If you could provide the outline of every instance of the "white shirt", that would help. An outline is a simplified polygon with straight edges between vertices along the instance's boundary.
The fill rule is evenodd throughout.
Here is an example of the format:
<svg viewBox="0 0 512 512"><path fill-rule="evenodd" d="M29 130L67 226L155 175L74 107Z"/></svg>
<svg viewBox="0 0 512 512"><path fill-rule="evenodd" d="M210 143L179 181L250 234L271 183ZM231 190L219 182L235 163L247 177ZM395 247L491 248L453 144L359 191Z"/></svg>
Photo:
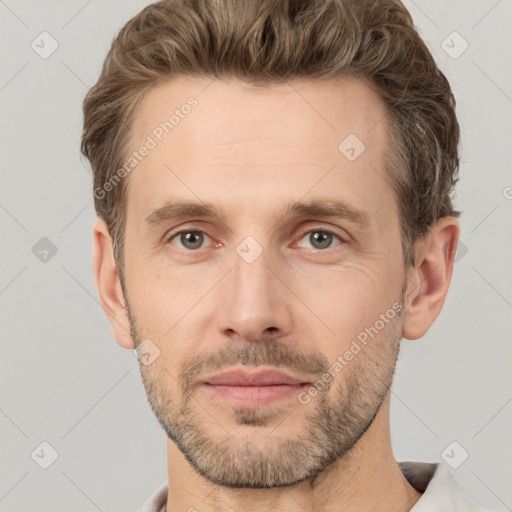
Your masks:
<svg viewBox="0 0 512 512"><path fill-rule="evenodd" d="M446 464L442 463L430 463L411 461L403 461L398 463L401 470L407 480L418 492L423 492L422 496L411 510L413 512L444 512L448 511L459 512L493 512L477 504L462 493ZM159 512L167 501L168 487L167 481L156 489L138 512Z"/></svg>

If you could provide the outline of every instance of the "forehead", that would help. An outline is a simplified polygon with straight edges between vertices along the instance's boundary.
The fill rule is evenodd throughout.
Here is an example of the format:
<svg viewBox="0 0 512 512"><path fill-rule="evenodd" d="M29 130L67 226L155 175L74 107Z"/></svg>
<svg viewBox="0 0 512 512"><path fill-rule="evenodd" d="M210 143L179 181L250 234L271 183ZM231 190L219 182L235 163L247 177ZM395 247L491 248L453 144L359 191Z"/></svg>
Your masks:
<svg viewBox="0 0 512 512"><path fill-rule="evenodd" d="M193 143L200 138L201 146L206 149L215 144L230 143L256 135L261 136L266 134L282 141L297 141L299 136L306 136L313 143L320 141L336 143L347 129L351 129L371 145L384 131L386 109L381 99L371 86L357 78L347 77L325 80L296 80L278 84L254 85L235 79L212 79L204 77L180 77L160 83L151 89L139 105L135 114L132 129L132 143L134 147L162 124L171 119L172 137L177 145L183 142ZM195 107L189 108L190 101L197 103ZM381 129L373 129L382 122ZM215 130L221 126L224 130Z"/></svg>
<svg viewBox="0 0 512 512"><path fill-rule="evenodd" d="M324 195L335 188L343 193L342 185L358 204L388 187L390 180L386 180L385 158L388 125L385 106L376 92L361 80L347 77L327 80L309 81L296 80L278 84L253 86L238 80L180 77L159 84L150 90L139 105L134 116L131 135L131 151L146 145L152 145L128 177L128 205L145 211L168 201L169 197L186 196L218 201L229 192L242 205L245 197L262 194L261 208L268 193L279 194L286 200L303 195L310 188Z"/></svg>

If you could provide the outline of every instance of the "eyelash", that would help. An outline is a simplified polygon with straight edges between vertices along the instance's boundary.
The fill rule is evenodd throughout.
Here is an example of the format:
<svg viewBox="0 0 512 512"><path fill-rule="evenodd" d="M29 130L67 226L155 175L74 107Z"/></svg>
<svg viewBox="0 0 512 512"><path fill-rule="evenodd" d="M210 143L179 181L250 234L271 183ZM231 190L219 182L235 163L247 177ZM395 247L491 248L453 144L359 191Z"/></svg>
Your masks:
<svg viewBox="0 0 512 512"><path fill-rule="evenodd" d="M298 240L300 241L305 235L316 232L320 232L326 234L331 235L339 240L341 242L337 245L341 245L346 242L342 237L333 231L328 229L322 228L313 228L303 232ZM171 240L182 234L187 233L198 233L203 234L211 238L207 233L201 230L189 229L184 229L172 234L167 237L167 243L171 243ZM337 247L338 246L334 246L323 249L317 249L313 248L313 250L322 252L326 252L330 249ZM186 249L178 248L187 252L194 252L198 251L204 247L197 249Z"/></svg>

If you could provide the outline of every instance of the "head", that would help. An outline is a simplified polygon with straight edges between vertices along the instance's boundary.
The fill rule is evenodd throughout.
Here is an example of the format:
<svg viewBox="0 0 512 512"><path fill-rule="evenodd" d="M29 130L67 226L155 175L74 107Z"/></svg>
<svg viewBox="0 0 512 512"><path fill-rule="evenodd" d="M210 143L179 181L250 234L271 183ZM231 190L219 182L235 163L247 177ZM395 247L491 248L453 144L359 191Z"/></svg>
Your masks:
<svg viewBox="0 0 512 512"><path fill-rule="evenodd" d="M95 274L101 299L119 345L129 348L148 346L157 357L148 365L141 359L141 370L149 401L162 426L197 471L216 483L232 486L268 487L291 484L312 476L346 454L365 436L388 397L401 338L421 338L440 312L449 285L459 229L450 196L457 179L459 131L453 94L400 1L313 0L291 2L284 0L167 0L150 5L126 24L114 41L98 81L85 98L82 150L93 168L95 204L99 219L95 227ZM213 373L242 365L248 369L281 368L305 382L299 392L267 404L234 403L213 393L204 380Z"/></svg>

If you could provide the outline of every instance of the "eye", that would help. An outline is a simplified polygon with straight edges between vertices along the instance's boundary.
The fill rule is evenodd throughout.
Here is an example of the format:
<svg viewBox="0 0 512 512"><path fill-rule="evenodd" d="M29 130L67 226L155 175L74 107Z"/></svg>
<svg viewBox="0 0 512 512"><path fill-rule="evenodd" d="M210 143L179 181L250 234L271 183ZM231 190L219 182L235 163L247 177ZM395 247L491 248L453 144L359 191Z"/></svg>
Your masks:
<svg viewBox="0 0 512 512"><path fill-rule="evenodd" d="M206 239L212 240L206 233L198 230L183 230L174 234L168 238L168 242L178 246L183 249L191 251L201 249ZM305 232L300 240L306 239L311 244L310 248L317 250L330 249L335 238L341 243L343 241L339 236L329 230L323 229L315 229Z"/></svg>
<svg viewBox="0 0 512 512"><path fill-rule="evenodd" d="M321 250L330 248L333 241L333 239L337 239L341 242L343 242L339 236L328 230L322 229L316 229L305 232L301 239L302 240L305 238L311 245L313 249Z"/></svg>
<svg viewBox="0 0 512 512"><path fill-rule="evenodd" d="M205 239L205 238L210 239L211 238L202 231L190 230L183 230L171 236L168 240L168 242L173 243L172 240L177 239L181 245L181 249L194 250L200 249Z"/></svg>

